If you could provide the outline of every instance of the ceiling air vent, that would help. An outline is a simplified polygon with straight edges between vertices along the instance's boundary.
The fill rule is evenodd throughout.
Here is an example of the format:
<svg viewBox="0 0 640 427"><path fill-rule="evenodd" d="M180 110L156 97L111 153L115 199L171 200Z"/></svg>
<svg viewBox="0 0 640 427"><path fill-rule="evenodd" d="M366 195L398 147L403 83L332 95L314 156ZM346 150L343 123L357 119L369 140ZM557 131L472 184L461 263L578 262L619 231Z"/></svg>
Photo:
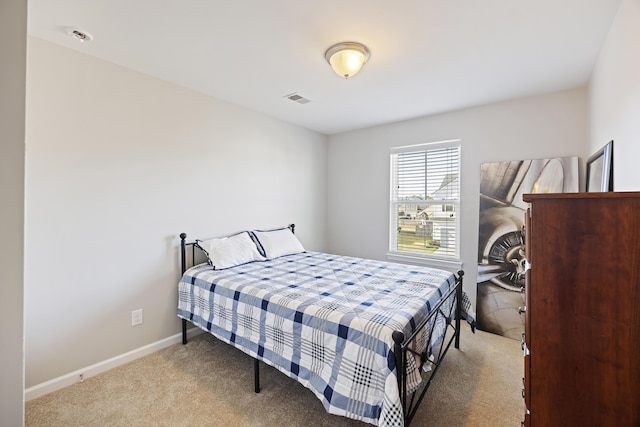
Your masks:
<svg viewBox="0 0 640 427"><path fill-rule="evenodd" d="M296 102L300 104L305 104L311 101L311 100L308 99L301 96L296 93L291 93L293 94L286 95L283 97L287 98L292 101Z"/></svg>

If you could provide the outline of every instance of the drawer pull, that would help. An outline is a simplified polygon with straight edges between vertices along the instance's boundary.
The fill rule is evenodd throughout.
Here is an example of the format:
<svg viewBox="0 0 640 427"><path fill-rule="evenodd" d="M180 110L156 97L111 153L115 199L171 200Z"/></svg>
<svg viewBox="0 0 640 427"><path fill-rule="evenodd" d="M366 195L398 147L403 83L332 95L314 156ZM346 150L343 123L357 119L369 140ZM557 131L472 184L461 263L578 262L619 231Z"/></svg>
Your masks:
<svg viewBox="0 0 640 427"><path fill-rule="evenodd" d="M526 311L526 306L524 307L519 307L518 309L518 313L521 314L525 313Z"/></svg>

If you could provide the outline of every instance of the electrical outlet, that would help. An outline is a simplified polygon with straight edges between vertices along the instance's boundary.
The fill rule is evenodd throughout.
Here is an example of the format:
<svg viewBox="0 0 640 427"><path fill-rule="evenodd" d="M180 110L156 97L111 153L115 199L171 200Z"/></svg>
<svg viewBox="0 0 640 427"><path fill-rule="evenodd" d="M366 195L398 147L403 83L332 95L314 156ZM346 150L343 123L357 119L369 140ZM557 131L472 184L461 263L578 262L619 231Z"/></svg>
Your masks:
<svg viewBox="0 0 640 427"><path fill-rule="evenodd" d="M132 311L131 316L131 326L134 326L139 325L143 323L143 309L140 309Z"/></svg>

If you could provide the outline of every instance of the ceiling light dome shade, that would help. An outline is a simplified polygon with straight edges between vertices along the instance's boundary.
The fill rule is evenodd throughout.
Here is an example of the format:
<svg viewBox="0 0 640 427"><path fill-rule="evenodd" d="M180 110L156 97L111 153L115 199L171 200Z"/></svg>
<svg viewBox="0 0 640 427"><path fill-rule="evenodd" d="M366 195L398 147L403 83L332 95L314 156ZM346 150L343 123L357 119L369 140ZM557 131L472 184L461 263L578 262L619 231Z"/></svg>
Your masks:
<svg viewBox="0 0 640 427"><path fill-rule="evenodd" d="M346 79L358 73L369 57L369 51L367 47L357 42L342 42L332 46L325 52L325 58L335 72Z"/></svg>

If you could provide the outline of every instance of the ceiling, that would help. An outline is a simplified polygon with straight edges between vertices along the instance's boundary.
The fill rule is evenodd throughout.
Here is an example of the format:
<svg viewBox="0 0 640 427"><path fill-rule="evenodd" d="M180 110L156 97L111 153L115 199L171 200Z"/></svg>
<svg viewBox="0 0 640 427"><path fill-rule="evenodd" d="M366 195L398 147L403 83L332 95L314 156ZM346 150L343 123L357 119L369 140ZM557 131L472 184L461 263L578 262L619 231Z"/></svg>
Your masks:
<svg viewBox="0 0 640 427"><path fill-rule="evenodd" d="M28 21L29 34L103 59L324 134L331 134L499 101L578 87L586 84L621 0L234 0L29 0ZM336 75L323 58L327 48L340 41L358 41L369 47L372 55L359 74L347 80ZM68 26L90 33L94 40L82 43L66 34ZM284 97L294 92L312 101L302 105Z"/></svg>

